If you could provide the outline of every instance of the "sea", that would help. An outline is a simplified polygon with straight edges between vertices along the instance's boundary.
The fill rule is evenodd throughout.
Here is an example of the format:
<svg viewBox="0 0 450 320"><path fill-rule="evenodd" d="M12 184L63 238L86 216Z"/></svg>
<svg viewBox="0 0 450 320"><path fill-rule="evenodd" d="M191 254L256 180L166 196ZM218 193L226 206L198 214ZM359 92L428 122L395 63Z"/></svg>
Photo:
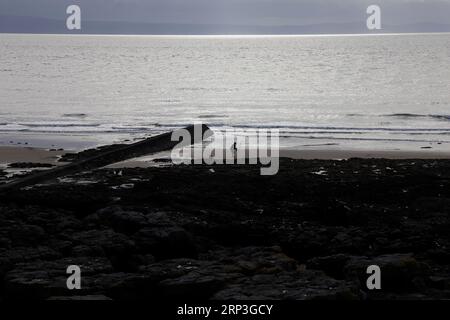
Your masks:
<svg viewBox="0 0 450 320"><path fill-rule="evenodd" d="M133 140L200 122L220 131L230 127L244 134L249 129L279 130L282 146L299 149L309 148L367 150L423 150L450 151L450 33L436 34L342 35L286 36L128 36L0 34L0 145L27 144L31 146L50 147L51 141L63 141L65 137L102 144Z"/></svg>

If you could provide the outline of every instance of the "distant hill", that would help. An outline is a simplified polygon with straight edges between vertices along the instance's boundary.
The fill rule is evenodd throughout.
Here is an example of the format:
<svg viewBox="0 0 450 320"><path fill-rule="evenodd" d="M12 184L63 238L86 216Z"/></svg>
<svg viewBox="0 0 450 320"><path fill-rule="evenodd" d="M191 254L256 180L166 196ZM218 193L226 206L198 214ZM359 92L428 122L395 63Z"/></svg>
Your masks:
<svg viewBox="0 0 450 320"><path fill-rule="evenodd" d="M349 23L335 23L307 25L287 26L261 26L241 25L185 24L153 23L140 23L109 21L82 21L82 30L67 30L65 20L55 20L37 17L9 16L0 15L0 33L35 33L40 34L44 33L57 34L137 34L164 35L175 34L180 35L235 34L316 34L369 33L366 27L365 21ZM450 32L450 24L419 23L418 24L395 26L383 26L382 30L375 32L384 33L429 32Z"/></svg>

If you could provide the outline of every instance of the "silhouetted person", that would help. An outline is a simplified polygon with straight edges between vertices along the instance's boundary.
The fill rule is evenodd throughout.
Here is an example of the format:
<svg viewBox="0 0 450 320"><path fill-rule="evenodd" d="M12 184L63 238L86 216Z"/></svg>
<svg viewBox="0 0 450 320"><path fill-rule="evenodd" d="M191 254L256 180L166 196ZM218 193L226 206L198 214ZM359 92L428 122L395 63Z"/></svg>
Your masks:
<svg viewBox="0 0 450 320"><path fill-rule="evenodd" d="M233 155L233 156L236 160L237 156L237 144L238 143L234 142L231 148Z"/></svg>

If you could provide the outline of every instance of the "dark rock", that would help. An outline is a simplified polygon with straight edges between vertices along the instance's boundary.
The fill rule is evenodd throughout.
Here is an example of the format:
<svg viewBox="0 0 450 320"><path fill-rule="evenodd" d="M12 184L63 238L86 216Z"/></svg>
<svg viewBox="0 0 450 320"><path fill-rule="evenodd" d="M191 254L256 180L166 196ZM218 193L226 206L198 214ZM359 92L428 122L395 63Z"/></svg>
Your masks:
<svg viewBox="0 0 450 320"><path fill-rule="evenodd" d="M358 298L358 293L356 288L343 281L334 280L326 276L322 273L313 271L304 271L300 272L286 272L279 274L275 277L270 275L256 275L250 278L243 279L240 283L228 285L225 289L216 293L212 299L225 300L278 300L282 299L295 300L322 300L347 299L352 300Z"/></svg>
<svg viewBox="0 0 450 320"><path fill-rule="evenodd" d="M114 231L108 229L106 230L93 230L76 233L72 238L74 243L83 247L79 247L75 246L75 254L86 254L93 255L96 253L101 253L100 248L111 261L116 270L121 271L126 271L129 267L129 258L136 252L135 243L123 234L114 232Z"/></svg>
<svg viewBox="0 0 450 320"><path fill-rule="evenodd" d="M11 271L5 276L4 285L5 295L7 299L38 299L42 300L54 295L63 295L67 290L66 283L66 279L61 272L61 277L50 277L48 273L42 269L43 270L27 271Z"/></svg>
<svg viewBox="0 0 450 320"><path fill-rule="evenodd" d="M24 247L17 247L8 250L0 251L0 258L8 259L13 264L27 262L35 260L40 260L44 261L49 260L54 260L62 257L61 256L60 253L56 251L51 248L44 246L39 246L34 248Z"/></svg>
<svg viewBox="0 0 450 320"><path fill-rule="evenodd" d="M166 279L170 279L180 277L185 275L194 270L202 269L211 264L211 262L201 260L197 260L185 258L174 259L166 260L140 267L139 273L145 275L155 284L156 284Z"/></svg>
<svg viewBox="0 0 450 320"><path fill-rule="evenodd" d="M336 255L321 257L310 259L307 263L308 268L312 269L321 270L330 276L336 279L344 279L345 277L344 272L344 268L347 263L350 259L350 256L343 254L338 254Z"/></svg>
<svg viewBox="0 0 450 320"><path fill-rule="evenodd" d="M26 163L21 162L19 163L12 163L7 166L10 168L25 168L23 169L32 168L51 168L55 166L53 164L43 163L30 163L26 162Z"/></svg>
<svg viewBox="0 0 450 320"><path fill-rule="evenodd" d="M436 276L431 276L429 277L429 281L432 287L441 290L450 290L450 276L448 275L434 275Z"/></svg>
<svg viewBox="0 0 450 320"><path fill-rule="evenodd" d="M90 245L86 245L80 244L82 245L77 245L72 248L71 251L71 255L75 257L93 257L104 256L106 255L102 247L99 245L94 244Z"/></svg>
<svg viewBox="0 0 450 320"><path fill-rule="evenodd" d="M61 296L74 294L73 292L67 289L66 283L67 277L66 271L68 266L73 265L77 265L81 268L82 284L82 290L77 290L77 294L88 294L91 290L83 288L83 280L85 276L96 275L100 273L111 272L112 268L110 263L107 259L93 258L88 259L84 258L66 258L49 262L38 261L17 264L15 268L7 273L4 280L5 297L9 299L46 299L52 296Z"/></svg>
<svg viewBox="0 0 450 320"><path fill-rule="evenodd" d="M163 296L173 298L180 298L187 297L190 299L206 299L211 297L217 291L224 286L224 279L214 275L205 275L201 272L196 272L194 271L178 278L165 280L159 284L162 291Z"/></svg>
<svg viewBox="0 0 450 320"><path fill-rule="evenodd" d="M365 272L370 265L376 265L380 267L381 271L381 285L383 290L392 292L421 289L419 279L424 278L427 272L427 266L419 262L410 254L393 254L391 255L384 255L370 259L366 257L352 257L350 261L346 264L344 271L347 278L350 279L359 279L361 288L367 290L366 281L369 275Z"/></svg>
<svg viewBox="0 0 450 320"><path fill-rule="evenodd" d="M311 258L315 256L322 256L327 255L332 253L330 249L329 243L331 242L331 235L317 231L311 230L311 226L301 232L295 232L287 233L283 232L280 236L283 240L282 245L283 248L289 255L294 257L300 261L305 262Z"/></svg>
<svg viewBox="0 0 450 320"><path fill-rule="evenodd" d="M96 248L99 246L102 248L107 255L125 255L129 253L134 251L135 246L133 241L123 234L115 232L109 229L104 230L95 230L85 231L74 234L72 238L74 243L78 243L82 245L89 246Z"/></svg>
<svg viewBox="0 0 450 320"><path fill-rule="evenodd" d="M117 300L136 300L150 298L154 293L151 278L143 274L126 273L120 272L121 273L102 274L91 277L87 277L84 282L85 287L91 292L102 293L111 298Z"/></svg>
<svg viewBox="0 0 450 320"><path fill-rule="evenodd" d="M195 258L197 255L197 249L193 238L184 228L168 226L170 227L163 227L145 228L137 232L133 237L140 252L147 252L152 254L159 259L190 257Z"/></svg>
<svg viewBox="0 0 450 320"><path fill-rule="evenodd" d="M138 212L132 211L127 211L117 206L113 206L101 210L96 213L98 216L100 223L111 226L115 231L126 233L124 234L131 234L139 230L147 225L147 219L144 214Z"/></svg>
<svg viewBox="0 0 450 320"><path fill-rule="evenodd" d="M35 225L21 224L15 224L11 225L8 231L8 236L13 242L17 246L34 246L40 243L45 239L46 234L43 228L39 226Z"/></svg>
<svg viewBox="0 0 450 320"><path fill-rule="evenodd" d="M45 184L0 194L0 300L16 298L48 298L98 296L121 300L167 298L180 298L317 299L353 298L368 299L449 299L450 295L448 285L449 239L450 160L413 160L353 159L336 161L280 159L280 173L271 177L260 177L259 168L250 166L185 166L121 169L121 175L113 169L101 169L70 176L63 184L52 180ZM65 288L66 268L69 264L82 265L82 291L70 292ZM381 290L366 290L367 267L373 264L381 266ZM132 190L111 187L131 184L135 186ZM95 184L78 184L81 180L97 181ZM320 170L326 171L326 175L310 174Z"/></svg>
<svg viewBox="0 0 450 320"><path fill-rule="evenodd" d="M434 248L427 251L427 253L428 257L440 263L445 264L450 264L450 253L448 249L442 248Z"/></svg>
<svg viewBox="0 0 450 320"><path fill-rule="evenodd" d="M57 296L48 298L48 300L59 301L99 301L112 300L112 299L106 296L102 295L86 295L82 296Z"/></svg>

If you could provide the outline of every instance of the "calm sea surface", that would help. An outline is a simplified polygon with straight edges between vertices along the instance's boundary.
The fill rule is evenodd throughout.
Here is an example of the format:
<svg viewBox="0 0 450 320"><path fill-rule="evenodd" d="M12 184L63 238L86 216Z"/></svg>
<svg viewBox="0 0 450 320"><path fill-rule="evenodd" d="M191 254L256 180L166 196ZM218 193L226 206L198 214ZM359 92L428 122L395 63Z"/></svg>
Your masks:
<svg viewBox="0 0 450 320"><path fill-rule="evenodd" d="M240 37L120 36L0 35L0 136L9 138L13 135L47 133L57 136L75 134L115 139L164 131L198 121L206 123L217 129L229 126L240 128L278 128L290 146L303 147L322 145L360 149L414 149L432 146L434 150L450 150L450 34L357 36L244 36Z"/></svg>

